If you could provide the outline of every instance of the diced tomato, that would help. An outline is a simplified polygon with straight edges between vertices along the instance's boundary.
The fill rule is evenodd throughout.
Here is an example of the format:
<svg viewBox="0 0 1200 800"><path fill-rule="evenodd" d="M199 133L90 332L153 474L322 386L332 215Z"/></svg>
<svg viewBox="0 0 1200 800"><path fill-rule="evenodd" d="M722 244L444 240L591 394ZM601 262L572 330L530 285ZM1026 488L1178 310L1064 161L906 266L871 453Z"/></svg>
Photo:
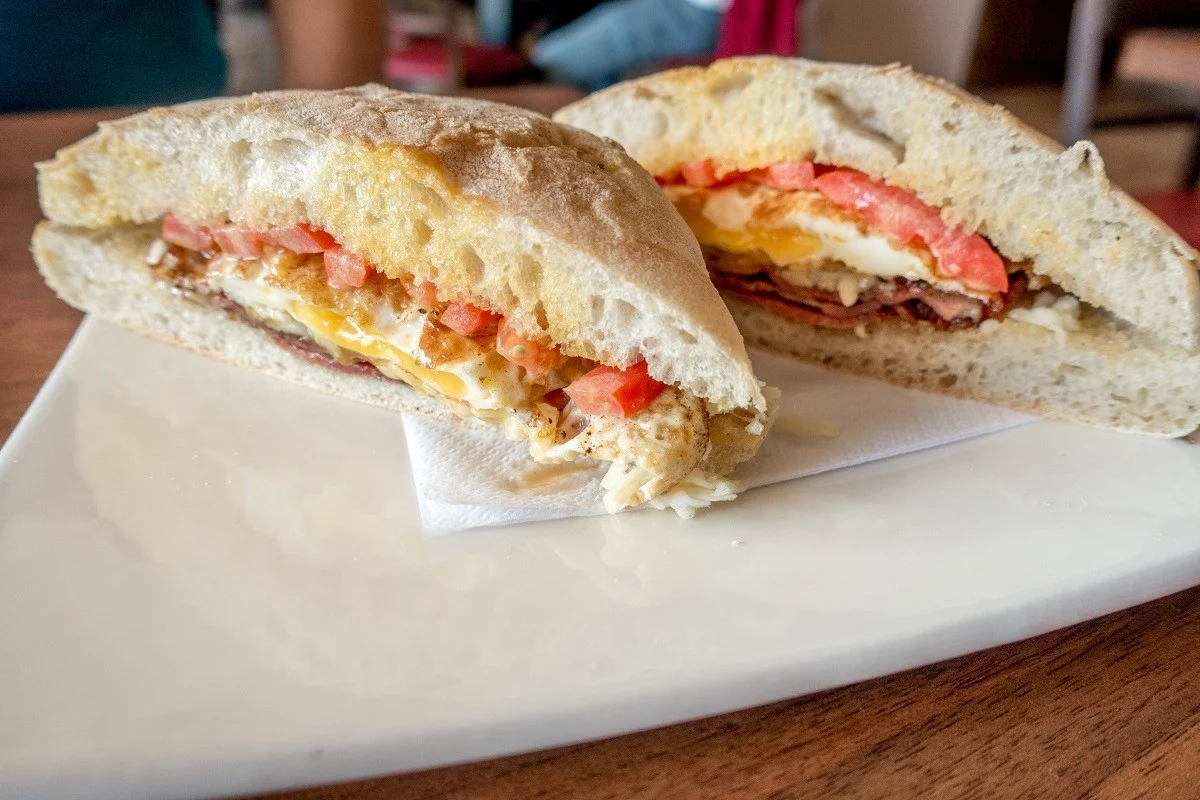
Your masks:
<svg viewBox="0 0 1200 800"><path fill-rule="evenodd" d="M517 365L525 368L529 376L534 379L540 378L565 364L568 358L560 352L557 347L522 336L513 329L504 318L500 320L497 333L496 349L504 358Z"/></svg>
<svg viewBox="0 0 1200 800"><path fill-rule="evenodd" d="M782 190L814 190L814 176L821 170L810 160L778 163L762 168L739 172L731 172L719 177L711 159L682 163L675 174L668 176L657 176L656 181L661 185L683 183L694 187L707 188L743 180L767 185Z"/></svg>
<svg viewBox="0 0 1200 800"><path fill-rule="evenodd" d="M432 282L426 281L417 282L413 276L407 275L400 279L407 293L417 302L419 307L427 309L433 308L438 303L436 286Z"/></svg>
<svg viewBox="0 0 1200 800"><path fill-rule="evenodd" d="M569 400L564 390L560 388L549 391L543 396L542 401L560 410L566 407Z"/></svg>
<svg viewBox="0 0 1200 800"><path fill-rule="evenodd" d="M263 254L264 237L260 234L253 232L232 224L229 224L211 229L212 238L224 253L244 258L257 257Z"/></svg>
<svg viewBox="0 0 1200 800"><path fill-rule="evenodd" d="M968 288L992 292L1005 292L1009 285L1003 260L983 237L946 224L937 210L906 190L888 185L855 170L840 168L819 175L815 181L817 189L839 206L861 213L869 224L901 244L916 242L925 243L937 261L937 270L942 276L959 280Z"/></svg>
<svg viewBox="0 0 1200 800"><path fill-rule="evenodd" d="M782 162L744 173L745 179L770 186L779 190L790 191L798 190L809 191L814 189L815 170L811 159L793 162Z"/></svg>
<svg viewBox="0 0 1200 800"><path fill-rule="evenodd" d="M486 334L494 330L500 319L500 315L465 302L451 302L441 314L440 321L443 325L464 336L472 337Z"/></svg>
<svg viewBox="0 0 1200 800"><path fill-rule="evenodd" d="M182 222L172 213L168 212L164 218L162 226L161 236L164 241L192 250L200 251L210 249L213 243L213 239L209 232L202 226L192 226Z"/></svg>
<svg viewBox="0 0 1200 800"><path fill-rule="evenodd" d="M646 362L640 362L624 370L606 366L598 366L566 387L564 391L581 411L587 414L610 416L630 417L648 407L665 390L665 384L649 377Z"/></svg>
<svg viewBox="0 0 1200 800"><path fill-rule="evenodd" d="M680 175L686 184L693 187L708 187L716 184L718 179L713 162L707 159L699 161L685 162L679 166Z"/></svg>
<svg viewBox="0 0 1200 800"><path fill-rule="evenodd" d="M324 261L328 283L335 288L357 288L363 285L371 268L363 258L340 247L335 247L324 252Z"/></svg>
<svg viewBox="0 0 1200 800"><path fill-rule="evenodd" d="M296 226L271 228L262 235L265 241L299 254L314 254L323 252L337 247L337 243L333 236L324 231L302 223Z"/></svg>

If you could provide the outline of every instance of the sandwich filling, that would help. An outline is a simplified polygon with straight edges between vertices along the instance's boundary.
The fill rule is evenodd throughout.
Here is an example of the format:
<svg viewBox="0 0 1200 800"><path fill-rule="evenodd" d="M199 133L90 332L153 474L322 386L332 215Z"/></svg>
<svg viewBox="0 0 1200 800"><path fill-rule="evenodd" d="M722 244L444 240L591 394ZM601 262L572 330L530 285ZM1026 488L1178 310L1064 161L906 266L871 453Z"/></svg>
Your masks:
<svg viewBox="0 0 1200 800"><path fill-rule="evenodd" d="M978 327L990 320L1003 320L1032 290L1045 287L1046 280L1029 272L1028 265L1004 260L983 236L945 223L939 211L908 192L851 169L828 167L806 161L782 163L751 171L719 174L712 161L686 163L659 181L699 240L714 284L724 291L801 322L862 333L872 324L927 324L946 332Z"/></svg>
<svg viewBox="0 0 1200 800"><path fill-rule="evenodd" d="M209 228L186 225L170 214L149 257L154 274L190 299L223 309L232 316L267 332L278 345L325 368L402 382L446 402L458 415L497 424L509 439L526 442L535 461L557 463L584 458L612 462L603 483L608 511L645 503L690 516L696 508L736 496L733 483L706 470L714 436L760 436L763 428L748 411L711 417L703 399L652 378L643 361L623 369L563 353L553 342L516 331L501 314L460 298L449 298L430 282L389 278L340 246L328 233L304 225L254 233L231 225Z"/></svg>

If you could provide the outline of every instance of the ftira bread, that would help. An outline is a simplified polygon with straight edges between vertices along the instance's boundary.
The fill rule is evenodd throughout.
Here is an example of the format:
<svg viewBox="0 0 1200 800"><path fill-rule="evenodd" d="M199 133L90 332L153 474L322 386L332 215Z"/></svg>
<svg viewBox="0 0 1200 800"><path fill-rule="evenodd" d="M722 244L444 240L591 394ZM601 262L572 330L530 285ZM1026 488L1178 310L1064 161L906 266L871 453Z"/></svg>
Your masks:
<svg viewBox="0 0 1200 800"><path fill-rule="evenodd" d="M1200 426L1200 295L1197 252L1143 207L1108 182L1096 147L1085 141L1065 150L1008 114L943 82L894 66L882 68L764 57L725 60L704 68L679 69L617 85L558 112L556 119L616 140L658 179L702 244L711 275L748 341L821 364L898 383L997 403L1092 425L1169 436L1183 435Z"/></svg>
<svg viewBox="0 0 1200 800"><path fill-rule="evenodd" d="M587 458L609 463L605 500L610 510L647 503L690 514L692 509L734 495L729 473L757 450L769 422L767 401L751 370L740 334L708 277L699 245L652 178L616 145L532 113L488 102L415 95L372 86L333 92L285 91L164 107L111 123L39 166L40 198L46 217L33 238L34 256L49 285L68 303L133 330L319 389L392 409L457 417L498 427L544 463Z"/></svg>

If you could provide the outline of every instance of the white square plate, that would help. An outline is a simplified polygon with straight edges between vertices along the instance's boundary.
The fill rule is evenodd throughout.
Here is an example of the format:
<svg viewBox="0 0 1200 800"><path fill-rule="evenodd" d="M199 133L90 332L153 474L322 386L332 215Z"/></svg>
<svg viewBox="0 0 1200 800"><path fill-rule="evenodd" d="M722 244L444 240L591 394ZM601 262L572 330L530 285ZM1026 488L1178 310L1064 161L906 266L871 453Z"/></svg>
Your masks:
<svg viewBox="0 0 1200 800"><path fill-rule="evenodd" d="M1048 631L1200 583L1200 446L1044 423L755 491L686 522L663 513L641 512L436 537L421 532L399 418L203 359L88 320L0 456L0 797L165 797L251 792L425 767L566 743L722 712L877 676Z"/></svg>

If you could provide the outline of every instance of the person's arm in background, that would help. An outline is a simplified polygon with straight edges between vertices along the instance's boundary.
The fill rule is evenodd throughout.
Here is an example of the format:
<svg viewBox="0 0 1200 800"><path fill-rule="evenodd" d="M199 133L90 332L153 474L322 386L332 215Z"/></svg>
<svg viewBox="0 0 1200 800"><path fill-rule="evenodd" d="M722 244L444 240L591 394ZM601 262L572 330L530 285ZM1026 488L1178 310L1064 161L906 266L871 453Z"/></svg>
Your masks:
<svg viewBox="0 0 1200 800"><path fill-rule="evenodd" d="M338 88L380 80L388 33L387 22L388 5L386 0L270 0L269 6L275 27L280 56L280 83L285 88L306 88L315 89Z"/></svg>

